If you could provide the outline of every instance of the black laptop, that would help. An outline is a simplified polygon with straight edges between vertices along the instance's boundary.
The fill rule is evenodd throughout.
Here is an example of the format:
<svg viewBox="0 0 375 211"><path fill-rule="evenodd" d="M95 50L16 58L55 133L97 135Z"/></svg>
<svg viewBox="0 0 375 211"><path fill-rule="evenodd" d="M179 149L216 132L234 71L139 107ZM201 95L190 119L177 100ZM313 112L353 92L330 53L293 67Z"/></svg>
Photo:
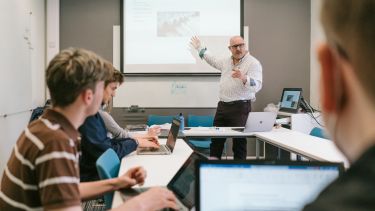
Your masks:
<svg viewBox="0 0 375 211"><path fill-rule="evenodd" d="M174 193L178 200L178 204L181 210L191 210L195 205L195 165L196 161L201 160L207 160L207 158L203 155L198 152L193 152L181 167L168 184L166 187ZM125 201L149 189L150 188L134 188L132 189L125 189L121 191L121 198Z"/></svg>
<svg viewBox="0 0 375 211"><path fill-rule="evenodd" d="M282 94L280 101L280 109L278 110L291 113L297 113L298 111L298 110L302 96L302 89L300 88L284 88Z"/></svg>
<svg viewBox="0 0 375 211"><path fill-rule="evenodd" d="M172 154L174 147L176 143L177 138L180 126L181 123L179 119L175 118L172 121L171 129L170 130L168 134L167 141L165 145L160 145L158 149L152 148L146 148L138 147L137 152L138 155L167 155Z"/></svg>
<svg viewBox="0 0 375 211"><path fill-rule="evenodd" d="M196 171L196 210L212 211L215 210L226 210L289 211L294 211L301 210L305 205L314 200L323 189L343 172L343 165L338 163L318 162L286 162L264 161L230 161L226 160L218 161L207 160L197 162Z"/></svg>

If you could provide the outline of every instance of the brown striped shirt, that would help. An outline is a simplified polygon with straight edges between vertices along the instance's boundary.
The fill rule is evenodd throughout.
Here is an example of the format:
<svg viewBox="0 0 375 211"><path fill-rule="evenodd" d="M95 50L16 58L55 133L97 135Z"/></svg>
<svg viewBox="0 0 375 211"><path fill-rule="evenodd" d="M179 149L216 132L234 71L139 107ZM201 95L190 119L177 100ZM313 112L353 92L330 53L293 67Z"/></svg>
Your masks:
<svg viewBox="0 0 375 211"><path fill-rule="evenodd" d="M78 163L79 149L79 133L63 115L53 110L47 110L43 116L29 125L20 136L13 150L2 177L0 192L0 210L37 210L61 208L80 205L79 182L79 167Z"/></svg>

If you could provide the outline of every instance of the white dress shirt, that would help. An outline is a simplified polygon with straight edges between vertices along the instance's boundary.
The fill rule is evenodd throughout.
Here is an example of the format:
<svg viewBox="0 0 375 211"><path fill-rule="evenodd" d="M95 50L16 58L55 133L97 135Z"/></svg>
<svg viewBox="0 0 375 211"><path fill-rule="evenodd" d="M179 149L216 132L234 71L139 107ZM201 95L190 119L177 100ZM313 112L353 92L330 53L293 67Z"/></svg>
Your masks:
<svg viewBox="0 0 375 211"><path fill-rule="evenodd" d="M210 52L206 51L203 56L203 58L208 64L217 69L221 71L220 86L219 97L220 101L229 102L239 100L248 100L255 101L256 98L255 95L262 87L262 67L259 61L254 57L248 53L242 58L238 64L234 65L232 57L221 59L219 59L210 54ZM246 75L247 79L245 85L240 78L232 78L232 69L238 68L242 74Z"/></svg>

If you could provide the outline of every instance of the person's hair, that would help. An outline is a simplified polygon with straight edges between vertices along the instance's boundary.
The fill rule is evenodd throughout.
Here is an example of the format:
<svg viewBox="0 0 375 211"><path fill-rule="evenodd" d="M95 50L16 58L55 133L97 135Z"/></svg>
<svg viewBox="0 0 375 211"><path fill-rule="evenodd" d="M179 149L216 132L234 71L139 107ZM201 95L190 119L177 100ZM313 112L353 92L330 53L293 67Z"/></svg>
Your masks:
<svg viewBox="0 0 375 211"><path fill-rule="evenodd" d="M105 87L107 87L109 83L116 82L117 82L121 85L124 81L124 77L121 72L115 69L114 68L114 72L113 70L111 76L108 80L105 81ZM111 113L113 106L113 101L110 101L109 104L104 107L104 110L108 112L109 113Z"/></svg>
<svg viewBox="0 0 375 211"><path fill-rule="evenodd" d="M328 42L336 48L341 56L346 59L352 64L356 74L367 93L371 97L373 102L375 103L375 58L374 59L375 51L375 0L325 0L322 6L321 19L327 38Z"/></svg>
<svg viewBox="0 0 375 211"><path fill-rule="evenodd" d="M52 104L54 106L64 107L69 105L74 102L79 95L85 90L90 89L95 92L96 84L100 81L106 81L111 76L111 72L113 72L113 66L105 63L110 63L106 61L99 56L92 52L87 50L76 48L69 48L62 51L53 58L47 67L46 76L46 82L50 92Z"/></svg>
<svg viewBox="0 0 375 211"><path fill-rule="evenodd" d="M124 78L121 72L115 69L114 70L112 73L111 77L107 80L105 82L105 86L106 86L110 83L114 82L118 82L120 85L124 82Z"/></svg>

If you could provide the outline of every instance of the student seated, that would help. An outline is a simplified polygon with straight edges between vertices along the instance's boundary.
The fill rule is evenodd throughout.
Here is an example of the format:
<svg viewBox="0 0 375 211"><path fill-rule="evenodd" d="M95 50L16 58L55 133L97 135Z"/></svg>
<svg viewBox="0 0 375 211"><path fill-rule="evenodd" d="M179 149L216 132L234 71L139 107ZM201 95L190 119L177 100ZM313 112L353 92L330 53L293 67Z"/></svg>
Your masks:
<svg viewBox="0 0 375 211"><path fill-rule="evenodd" d="M124 136L119 136L115 138L110 138L102 117L98 111L96 114L87 118L84 123L79 129L82 136L81 145L82 155L80 158L80 171L81 181L94 181L99 179L95 164L97 159L109 148L112 148L116 153L120 159L137 149L137 147L144 147L159 148L158 140L157 136L147 136L149 135L132 137L127 134ZM103 96L102 105L108 104L110 100L115 94L118 84L117 79L122 76L120 72L114 69L110 78L104 82L105 84Z"/></svg>
<svg viewBox="0 0 375 211"><path fill-rule="evenodd" d="M139 142L143 142L145 139L148 140L153 136L157 136L160 132L161 128L159 126L148 128L147 133L148 134L131 134L126 130L119 126L118 124L110 114L111 113L107 112L111 110L110 105L111 98L109 98L107 102L103 105L101 110L99 110L99 113L104 122L104 124L106 128L108 133L109 133L108 136L115 139L120 138L131 138L135 139ZM107 87L106 88L107 92L113 91L112 92L112 97L114 97L116 93L117 88L124 82L124 78L120 71L115 71L113 79L113 81L109 83Z"/></svg>
<svg viewBox="0 0 375 211"><path fill-rule="evenodd" d="M332 138L337 146L349 160L351 164L350 168L341 176L324 190L320 194L315 201L306 206L304 210L349 210L375 210L375 132L374 128L375 122L375 38L375 0L324 0L322 7L321 18L327 41L318 48L318 56L321 66L321 102L321 106L324 116L325 124Z"/></svg>
<svg viewBox="0 0 375 211"><path fill-rule="evenodd" d="M79 172L80 135L77 129L89 115L96 114L102 101L104 86L104 82L112 75L113 69L112 65L92 52L81 49L70 48L62 51L52 59L47 69L46 76L47 85L51 94L52 108L47 110L39 119L32 122L24 131L19 138L4 171L0 187L0 210L81 210L81 200L85 200L99 196L107 192L129 187L144 182L146 175L145 169L138 167L134 168L117 178L94 182L80 183ZM114 210L156 210L166 207L177 208L173 193L164 188L154 188L126 202Z"/></svg>

